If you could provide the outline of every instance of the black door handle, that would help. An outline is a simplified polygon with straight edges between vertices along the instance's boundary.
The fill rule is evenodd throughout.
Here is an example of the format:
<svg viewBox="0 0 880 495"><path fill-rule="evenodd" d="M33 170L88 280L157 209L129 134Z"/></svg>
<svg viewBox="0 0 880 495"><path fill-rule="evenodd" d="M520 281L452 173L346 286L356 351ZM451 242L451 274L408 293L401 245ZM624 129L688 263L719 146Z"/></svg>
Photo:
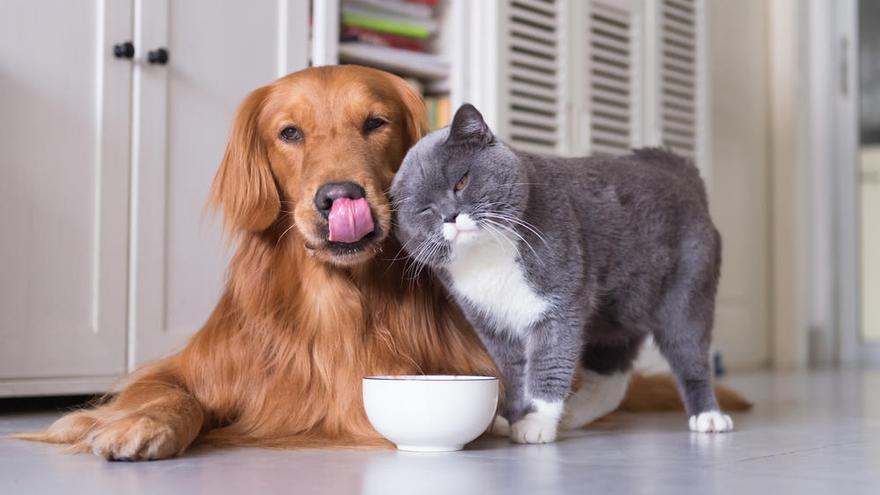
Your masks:
<svg viewBox="0 0 880 495"><path fill-rule="evenodd" d="M114 45L113 50L113 55L117 58L133 59L135 52L135 47L131 41L125 41L125 42Z"/></svg>
<svg viewBox="0 0 880 495"><path fill-rule="evenodd" d="M147 59L148 63L152 64L163 65L167 64L169 58L169 54L166 48L157 48L159 49L152 50L147 53Z"/></svg>

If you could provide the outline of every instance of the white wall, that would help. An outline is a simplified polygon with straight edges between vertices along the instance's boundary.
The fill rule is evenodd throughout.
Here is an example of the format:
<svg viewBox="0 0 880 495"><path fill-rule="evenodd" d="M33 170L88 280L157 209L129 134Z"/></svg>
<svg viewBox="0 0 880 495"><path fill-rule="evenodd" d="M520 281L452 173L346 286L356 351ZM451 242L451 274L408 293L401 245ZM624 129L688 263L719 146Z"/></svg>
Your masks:
<svg viewBox="0 0 880 495"><path fill-rule="evenodd" d="M710 143L712 170L710 199L712 215L723 237L723 262L714 339L716 348L722 352L728 367L734 369L751 369L768 365L770 356L768 283L769 255L769 138L768 37L767 6L764 0L707 0L709 95L711 123Z"/></svg>

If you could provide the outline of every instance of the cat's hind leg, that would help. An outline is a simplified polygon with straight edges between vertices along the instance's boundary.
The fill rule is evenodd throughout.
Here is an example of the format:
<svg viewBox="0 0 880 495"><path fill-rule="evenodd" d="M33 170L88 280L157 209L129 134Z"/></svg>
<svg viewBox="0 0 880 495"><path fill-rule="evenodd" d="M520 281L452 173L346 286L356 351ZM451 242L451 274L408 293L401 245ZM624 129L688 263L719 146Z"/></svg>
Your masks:
<svg viewBox="0 0 880 495"><path fill-rule="evenodd" d="M709 353L714 316L715 298L718 276L719 252L720 246L709 242L691 244L687 262L683 262L655 314L654 338L661 352L668 361L678 384L688 416L691 432L725 432L733 429L733 423L730 417L720 411L713 387ZM704 247L698 250L697 245Z"/></svg>
<svg viewBox="0 0 880 495"><path fill-rule="evenodd" d="M577 387L566 400L564 413L559 425L563 429L576 429L581 428L617 409L626 394L633 362L637 356L643 340L641 337L633 337L610 343L590 343L585 345L577 375Z"/></svg>

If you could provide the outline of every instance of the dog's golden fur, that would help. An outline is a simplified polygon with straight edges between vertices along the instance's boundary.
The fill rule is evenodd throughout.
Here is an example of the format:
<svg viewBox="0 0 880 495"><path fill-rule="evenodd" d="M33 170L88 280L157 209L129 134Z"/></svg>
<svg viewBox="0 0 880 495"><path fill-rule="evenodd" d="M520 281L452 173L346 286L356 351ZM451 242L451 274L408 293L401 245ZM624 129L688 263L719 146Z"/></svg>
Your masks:
<svg viewBox="0 0 880 495"><path fill-rule="evenodd" d="M120 393L103 405L65 415L44 432L21 437L65 444L112 459L153 459L178 455L197 440L223 444L284 447L388 445L368 424L361 401L361 380L365 375L434 373L495 375L496 369L466 322L430 275L407 281L396 241L390 235L392 214L385 192L407 149L426 131L424 106L418 96L399 78L377 70L352 66L305 69L251 92L238 111L223 162L214 180L211 203L222 211L236 250L229 269L227 286L214 312L181 352L139 369ZM315 191L324 183L352 180L363 187L378 227L371 241L355 252L337 249L327 239L326 222L314 206ZM279 140L279 131L294 124L305 136L300 144ZM375 116L387 123L376 131L366 132L362 122Z"/></svg>

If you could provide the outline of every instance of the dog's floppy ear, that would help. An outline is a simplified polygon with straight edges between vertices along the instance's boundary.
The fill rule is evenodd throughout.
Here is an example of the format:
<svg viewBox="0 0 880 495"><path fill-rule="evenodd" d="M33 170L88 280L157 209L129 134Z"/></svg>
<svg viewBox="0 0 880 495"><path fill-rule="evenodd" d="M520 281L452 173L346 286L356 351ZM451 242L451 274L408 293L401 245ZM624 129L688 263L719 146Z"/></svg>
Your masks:
<svg viewBox="0 0 880 495"><path fill-rule="evenodd" d="M210 202L213 208L222 209L227 229L231 231L241 230L255 232L263 231L271 225L280 212L280 196L270 166L266 147L261 138L258 126L259 116L268 93L268 87L262 87L249 94L238 109L234 119L232 129L223 160L213 182Z"/></svg>
<svg viewBox="0 0 880 495"><path fill-rule="evenodd" d="M406 149L410 148L423 136L428 133L429 129L427 119L427 111L423 99L406 81L399 77L391 74L388 74L397 92L404 107L406 118L406 128L407 138Z"/></svg>

